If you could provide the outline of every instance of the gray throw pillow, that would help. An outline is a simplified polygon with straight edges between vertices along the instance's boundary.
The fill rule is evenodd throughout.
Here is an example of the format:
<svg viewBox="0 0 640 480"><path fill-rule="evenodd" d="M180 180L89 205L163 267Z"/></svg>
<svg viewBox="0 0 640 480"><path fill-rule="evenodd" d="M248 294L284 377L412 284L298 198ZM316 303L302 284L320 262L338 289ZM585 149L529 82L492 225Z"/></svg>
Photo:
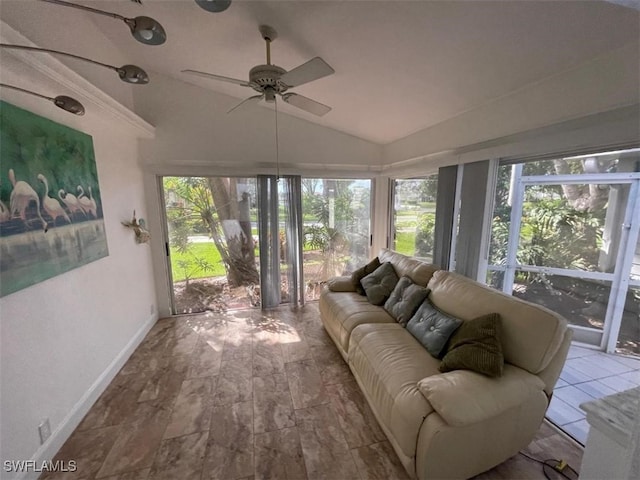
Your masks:
<svg viewBox="0 0 640 480"><path fill-rule="evenodd" d="M356 270L352 273L351 280L355 288L356 292L363 296L365 295L365 291L360 282L367 275L375 271L381 264L377 256L366 265Z"/></svg>
<svg viewBox="0 0 640 480"><path fill-rule="evenodd" d="M427 299L420 307L415 314L409 321L406 327L409 332L423 345L432 356L439 358L443 352L448 340L455 330L462 324L462 320L450 316L440 311Z"/></svg>
<svg viewBox="0 0 640 480"><path fill-rule="evenodd" d="M406 326L407 323L412 317L418 308L427 297L429 290L416 284L407 276L403 276L396 285L390 296L386 301L384 305L385 310L399 322L402 326Z"/></svg>
<svg viewBox="0 0 640 480"><path fill-rule="evenodd" d="M385 262L373 272L363 278L360 283L364 289L369 302L374 305L383 305L397 284L399 279L391 263Z"/></svg>

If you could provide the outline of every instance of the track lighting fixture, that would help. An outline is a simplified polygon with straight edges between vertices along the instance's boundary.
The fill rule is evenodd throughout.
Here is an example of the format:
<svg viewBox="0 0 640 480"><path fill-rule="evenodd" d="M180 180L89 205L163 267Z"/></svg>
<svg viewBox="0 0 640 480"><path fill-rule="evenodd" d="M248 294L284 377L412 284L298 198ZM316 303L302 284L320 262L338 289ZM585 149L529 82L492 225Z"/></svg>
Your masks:
<svg viewBox="0 0 640 480"><path fill-rule="evenodd" d="M166 32L160 23L154 19L149 17L143 16L132 18L128 18L115 13L105 11L61 0L40 0L45 2L79 9L115 18L123 21L128 25L134 38L140 42L149 45L159 45L165 43L166 39ZM206 3L219 3L217 2L203 2Z"/></svg>
<svg viewBox="0 0 640 480"><path fill-rule="evenodd" d="M231 0L195 0L196 3L202 8L210 12L216 13L221 12L225 10L230 6Z"/></svg>
<svg viewBox="0 0 640 480"><path fill-rule="evenodd" d="M43 52L61 55L73 58L97 65L116 71L123 82L134 84L146 84L149 82L149 78L146 72L138 66L132 65L126 65L119 67L114 66L76 55L65 52L49 49L20 45L16 45L0 43L0 48L14 49L34 51Z"/></svg>
<svg viewBox="0 0 640 480"><path fill-rule="evenodd" d="M25 93L51 101L58 107L66 111L80 116L85 114L84 106L77 100L71 97L63 96L49 97L35 92L10 85L0 83L0 88L6 88L11 89Z"/></svg>

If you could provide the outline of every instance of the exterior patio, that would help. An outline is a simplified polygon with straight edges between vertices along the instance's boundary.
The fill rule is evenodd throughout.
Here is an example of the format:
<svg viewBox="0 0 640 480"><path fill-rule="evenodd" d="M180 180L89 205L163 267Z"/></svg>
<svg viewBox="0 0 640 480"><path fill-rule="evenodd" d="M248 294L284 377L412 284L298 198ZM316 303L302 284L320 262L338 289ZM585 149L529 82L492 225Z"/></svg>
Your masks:
<svg viewBox="0 0 640 480"><path fill-rule="evenodd" d="M576 344L571 347L564 367L555 389L553 398L547 413L547 418L556 425L584 445L588 437L589 427L585 413L579 406L583 403L629 389L640 386L640 358L606 353Z"/></svg>

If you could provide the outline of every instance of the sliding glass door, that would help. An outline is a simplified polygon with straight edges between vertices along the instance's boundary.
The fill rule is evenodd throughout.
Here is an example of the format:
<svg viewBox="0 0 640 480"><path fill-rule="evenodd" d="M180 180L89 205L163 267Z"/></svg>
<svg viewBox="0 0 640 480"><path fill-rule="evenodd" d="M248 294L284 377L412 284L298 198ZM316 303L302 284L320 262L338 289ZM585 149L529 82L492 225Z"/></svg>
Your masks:
<svg viewBox="0 0 640 480"><path fill-rule="evenodd" d="M167 225L167 252L173 294L173 310L176 314L256 307L270 308L285 302L300 306L305 300L317 300L324 283L333 276L348 274L368 261L370 256L370 241L371 179L335 179L261 175L255 178L215 177L162 177Z"/></svg>
<svg viewBox="0 0 640 480"><path fill-rule="evenodd" d="M640 354L638 327L640 316L640 297L638 293L640 282L638 235L640 214L640 175L637 171L639 159L637 150L501 166L499 170L488 273L488 283L507 292L557 311L568 319L574 331L574 340L598 346L604 350Z"/></svg>
<svg viewBox="0 0 640 480"><path fill-rule="evenodd" d="M210 177L163 177L162 182L164 196L168 238L166 246L172 286L173 310L176 314L226 310L260 305L259 270L257 252L258 231L257 227L256 178Z"/></svg>
<svg viewBox="0 0 640 480"><path fill-rule="evenodd" d="M302 178L302 201L304 277L305 299L310 300L318 299L323 283L333 276L348 274L369 261L371 234L370 230L371 194L371 179L362 179Z"/></svg>

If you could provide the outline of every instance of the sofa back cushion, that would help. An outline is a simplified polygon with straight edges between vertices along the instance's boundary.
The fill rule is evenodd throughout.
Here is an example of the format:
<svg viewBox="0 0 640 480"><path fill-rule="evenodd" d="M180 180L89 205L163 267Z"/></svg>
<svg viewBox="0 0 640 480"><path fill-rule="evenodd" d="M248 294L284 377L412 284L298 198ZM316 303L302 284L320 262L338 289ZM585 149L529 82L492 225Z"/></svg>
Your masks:
<svg viewBox="0 0 640 480"><path fill-rule="evenodd" d="M559 349L567 327L567 321L561 316L545 308L516 298L493 289L473 280L451 272L441 270L435 272L428 286L431 291L430 299L436 307L451 315L466 321L494 312L500 314L502 331L502 343L505 362L515 365L535 374L541 372L549 363Z"/></svg>
<svg viewBox="0 0 640 480"><path fill-rule="evenodd" d="M394 268L399 277L407 276L417 285L426 287L433 274L440 267L415 259L386 248L381 250L378 257L381 263L390 262Z"/></svg>

